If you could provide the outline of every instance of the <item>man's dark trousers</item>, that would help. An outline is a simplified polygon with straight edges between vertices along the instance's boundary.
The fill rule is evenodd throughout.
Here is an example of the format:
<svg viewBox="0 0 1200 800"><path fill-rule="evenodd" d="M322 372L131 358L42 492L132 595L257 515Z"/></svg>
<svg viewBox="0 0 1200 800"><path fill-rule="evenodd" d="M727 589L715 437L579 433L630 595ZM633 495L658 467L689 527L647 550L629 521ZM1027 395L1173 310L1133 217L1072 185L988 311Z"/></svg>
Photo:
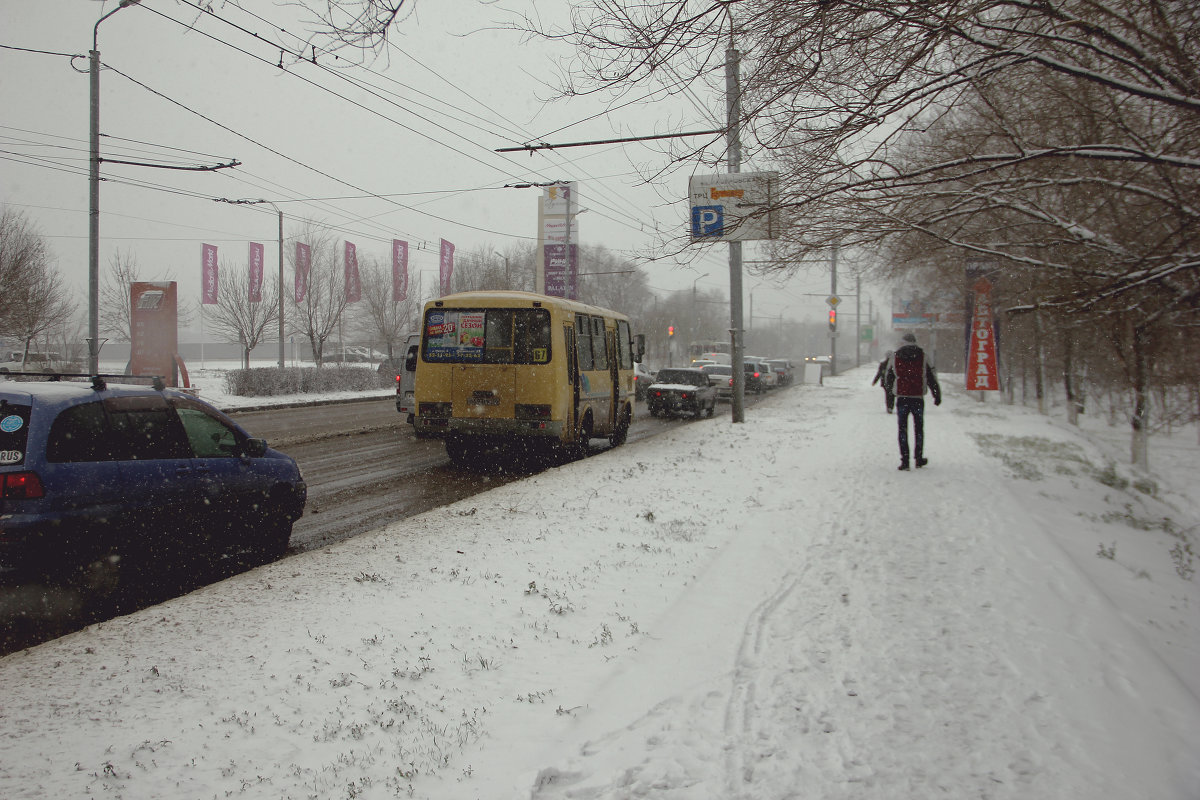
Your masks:
<svg viewBox="0 0 1200 800"><path fill-rule="evenodd" d="M911 397L896 397L896 411L898 423L898 438L902 464L908 465L909 459L908 417L911 413L913 419L914 445L913 453L918 462L923 459L923 429L924 399Z"/></svg>

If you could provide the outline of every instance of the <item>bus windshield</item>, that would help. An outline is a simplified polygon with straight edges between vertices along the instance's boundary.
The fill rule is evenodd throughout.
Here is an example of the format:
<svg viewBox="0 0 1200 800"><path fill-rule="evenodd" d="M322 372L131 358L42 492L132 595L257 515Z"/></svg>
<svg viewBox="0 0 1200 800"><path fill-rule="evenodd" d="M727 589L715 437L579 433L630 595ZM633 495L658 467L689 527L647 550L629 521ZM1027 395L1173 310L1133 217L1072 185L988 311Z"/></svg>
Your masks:
<svg viewBox="0 0 1200 800"><path fill-rule="evenodd" d="M545 308L486 308L480 309L432 308L426 311L424 331L424 357L427 362L446 363L549 364L551 355L550 314Z"/></svg>

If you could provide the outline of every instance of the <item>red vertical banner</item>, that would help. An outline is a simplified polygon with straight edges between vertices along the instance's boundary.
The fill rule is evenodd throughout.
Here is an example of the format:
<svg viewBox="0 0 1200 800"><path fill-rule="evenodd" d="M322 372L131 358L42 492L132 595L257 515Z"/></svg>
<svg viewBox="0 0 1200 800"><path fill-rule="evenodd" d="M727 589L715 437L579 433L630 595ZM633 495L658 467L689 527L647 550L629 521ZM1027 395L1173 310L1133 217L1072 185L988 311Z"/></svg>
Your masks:
<svg viewBox="0 0 1200 800"><path fill-rule="evenodd" d="M450 294L452 285L451 281L453 272L454 262L454 253L455 245L442 238L440 248L440 292L442 296Z"/></svg>
<svg viewBox="0 0 1200 800"><path fill-rule="evenodd" d="M250 242L248 259L249 271L249 294L248 299L250 303L262 302L262 293L264 248L261 243Z"/></svg>
<svg viewBox="0 0 1200 800"><path fill-rule="evenodd" d="M345 240L344 247L344 270L346 302L351 303L361 301L361 291L355 245Z"/></svg>
<svg viewBox="0 0 1200 800"><path fill-rule="evenodd" d="M217 246L202 243L202 304L216 304L218 300L218 267Z"/></svg>
<svg viewBox="0 0 1200 800"><path fill-rule="evenodd" d="M408 243L401 240L393 240L392 246L393 258L393 301L398 302L407 299L408 279Z"/></svg>
<svg viewBox="0 0 1200 800"><path fill-rule="evenodd" d="M307 294L308 281L311 265L311 251L309 245L297 242L294 267L295 289L295 302L298 304L303 302Z"/></svg>
<svg viewBox="0 0 1200 800"><path fill-rule="evenodd" d="M966 385L967 390L999 390L994 322L991 299L992 284L985 278L981 276L974 285L975 296L968 353Z"/></svg>

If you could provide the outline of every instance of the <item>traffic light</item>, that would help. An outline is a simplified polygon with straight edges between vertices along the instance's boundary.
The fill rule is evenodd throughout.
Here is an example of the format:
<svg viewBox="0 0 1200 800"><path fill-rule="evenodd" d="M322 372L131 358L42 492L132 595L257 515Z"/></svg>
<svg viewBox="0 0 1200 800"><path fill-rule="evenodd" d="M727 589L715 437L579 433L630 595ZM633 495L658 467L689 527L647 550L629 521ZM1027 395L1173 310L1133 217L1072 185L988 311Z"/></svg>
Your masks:
<svg viewBox="0 0 1200 800"><path fill-rule="evenodd" d="M836 317L837 313L835 308L831 308L828 313L829 328L831 332L836 332Z"/></svg>
<svg viewBox="0 0 1200 800"><path fill-rule="evenodd" d="M673 325L669 325L671 326L668 326L668 335L669 337L673 337L675 332L675 329Z"/></svg>

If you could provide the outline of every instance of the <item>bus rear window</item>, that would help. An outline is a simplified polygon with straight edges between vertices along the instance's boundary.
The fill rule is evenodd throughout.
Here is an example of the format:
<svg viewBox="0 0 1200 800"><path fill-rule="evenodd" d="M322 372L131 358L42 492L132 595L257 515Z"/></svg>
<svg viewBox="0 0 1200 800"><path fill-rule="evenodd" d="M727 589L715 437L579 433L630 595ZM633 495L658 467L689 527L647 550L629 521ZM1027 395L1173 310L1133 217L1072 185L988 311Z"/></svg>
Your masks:
<svg viewBox="0 0 1200 800"><path fill-rule="evenodd" d="M446 363L542 364L550 361L550 316L548 310L531 308L511 309L451 309L436 308L427 310L424 329L424 357L427 362Z"/></svg>

